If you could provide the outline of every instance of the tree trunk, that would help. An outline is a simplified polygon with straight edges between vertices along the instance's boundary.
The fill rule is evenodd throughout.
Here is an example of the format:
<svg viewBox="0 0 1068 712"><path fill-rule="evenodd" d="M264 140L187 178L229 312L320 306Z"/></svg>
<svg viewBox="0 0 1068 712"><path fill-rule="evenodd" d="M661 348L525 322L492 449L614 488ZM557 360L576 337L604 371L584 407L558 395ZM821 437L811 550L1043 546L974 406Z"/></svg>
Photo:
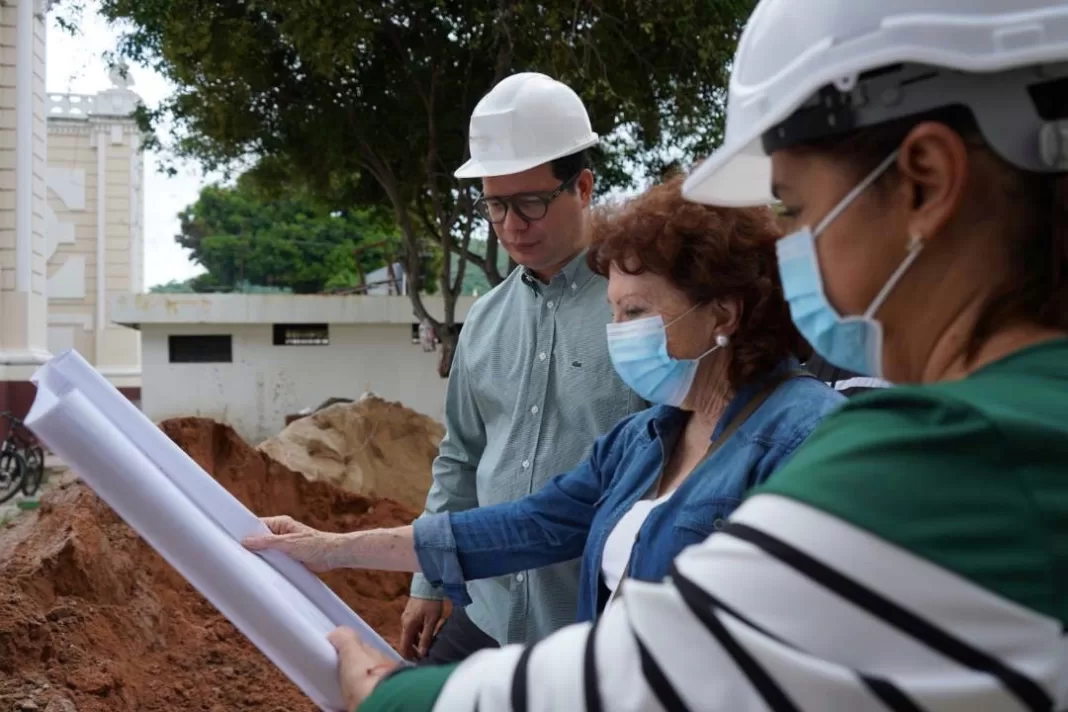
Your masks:
<svg viewBox="0 0 1068 712"><path fill-rule="evenodd" d="M499 241L493 224L488 223L488 230L484 272L491 287L496 286L503 281L504 275L501 275L498 266Z"/></svg>
<svg viewBox="0 0 1068 712"><path fill-rule="evenodd" d="M440 347L438 355L438 373L441 378L449 378L458 340L458 329L450 325L442 325L443 328L439 329L439 335Z"/></svg>

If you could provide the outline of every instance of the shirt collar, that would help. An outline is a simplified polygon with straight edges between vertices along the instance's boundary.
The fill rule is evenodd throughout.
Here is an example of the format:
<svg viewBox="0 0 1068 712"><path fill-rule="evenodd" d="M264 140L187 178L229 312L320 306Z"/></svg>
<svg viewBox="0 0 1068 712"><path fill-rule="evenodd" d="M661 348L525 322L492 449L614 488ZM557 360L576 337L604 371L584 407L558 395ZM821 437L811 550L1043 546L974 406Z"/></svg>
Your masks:
<svg viewBox="0 0 1068 712"><path fill-rule="evenodd" d="M587 264L588 249L584 249L570 261L552 278L550 285L559 283L568 287L572 292L576 292L584 286L594 274ZM521 277L523 282L537 294L546 286L534 272L526 267L521 267Z"/></svg>
<svg viewBox="0 0 1068 712"><path fill-rule="evenodd" d="M789 370L795 370L800 368L799 360L791 356L780 362L767 376L749 384L739 390L725 409L712 434L711 440L716 440L734 417L748 405L750 401L760 393L767 384L769 380L782 374Z"/></svg>
<svg viewBox="0 0 1068 712"><path fill-rule="evenodd" d="M654 441L675 437L687 421L688 413L674 406L658 405L647 424L649 438Z"/></svg>
<svg viewBox="0 0 1068 712"><path fill-rule="evenodd" d="M789 357L779 363L768 376L745 386L733 397L725 409L711 436L711 441L715 441L732 420L765 386L770 379L790 370L800 369L800 362L794 357ZM686 423L687 413L679 408L668 406L657 406L658 410L648 422L648 435L653 440L662 439L673 434Z"/></svg>

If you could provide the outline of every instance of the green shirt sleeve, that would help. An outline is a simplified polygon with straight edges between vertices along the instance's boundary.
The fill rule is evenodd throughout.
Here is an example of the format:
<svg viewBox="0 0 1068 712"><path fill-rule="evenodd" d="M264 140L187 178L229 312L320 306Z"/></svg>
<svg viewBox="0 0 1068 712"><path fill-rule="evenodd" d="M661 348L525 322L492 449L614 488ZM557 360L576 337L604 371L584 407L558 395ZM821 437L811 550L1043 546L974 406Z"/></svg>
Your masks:
<svg viewBox="0 0 1068 712"><path fill-rule="evenodd" d="M831 514L1018 603L1056 617L1054 576L1047 539L1034 498L1034 455L1022 452L1011 422L992 417L973 405L975 398L957 398L951 389L902 387L861 396L824 421L779 474L758 491L789 497Z"/></svg>
<svg viewBox="0 0 1068 712"><path fill-rule="evenodd" d="M358 708L358 712L431 712L436 701L448 678L459 664L442 666L430 666L410 669L392 676L377 685L374 692Z"/></svg>

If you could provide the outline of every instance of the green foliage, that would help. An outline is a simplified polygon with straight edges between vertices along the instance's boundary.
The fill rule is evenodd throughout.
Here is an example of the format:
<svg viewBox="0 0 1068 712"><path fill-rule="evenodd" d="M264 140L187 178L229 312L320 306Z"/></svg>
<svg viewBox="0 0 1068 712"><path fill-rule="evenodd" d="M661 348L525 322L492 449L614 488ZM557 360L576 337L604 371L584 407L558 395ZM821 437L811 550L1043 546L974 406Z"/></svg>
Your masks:
<svg viewBox="0 0 1068 712"><path fill-rule="evenodd" d="M266 198L250 180L240 179L234 187L206 186L197 200L180 214L181 233L175 237L178 244L191 251L191 259L205 268L207 273L194 278L186 285L193 291L249 291L245 284L299 293L317 293L328 289L357 286L361 269L365 273L384 265L402 252L401 241L389 215L380 210L329 211L305 196L298 195L276 200Z"/></svg>
<svg viewBox="0 0 1068 712"><path fill-rule="evenodd" d="M150 131L169 122L169 135L154 137L180 157L195 159L210 170L255 167L263 185L300 185L331 205L390 205L402 234L417 318L430 320L447 349L451 346L452 307L470 265L484 270L490 283L500 281L496 240L491 232L485 259L469 249L473 225L471 185L455 182L451 172L466 159L468 121L475 104L497 81L516 71L542 71L571 85L586 100L596 132L608 138L595 155L600 189L632 185L641 176L657 177L667 168L705 154L720 141L727 70L741 26L755 3L749 0L317 0L101 0L102 13L126 30L119 54L155 69L173 84L175 91L160 107L137 114L143 128ZM436 273L447 305L444 322L431 320L419 299ZM440 254L440 266L433 275L422 271L429 254ZM298 270L287 277L297 282L308 279Z"/></svg>
<svg viewBox="0 0 1068 712"><path fill-rule="evenodd" d="M491 284L484 270L478 269L467 269L464 274L461 292L462 296L484 295L496 285ZM502 250L497 255L497 269L502 276L506 276L509 272L508 263L508 254ZM487 246L486 240L472 239L470 246L470 251L484 258ZM453 263L453 272L452 276L455 280L458 261Z"/></svg>
<svg viewBox="0 0 1068 712"><path fill-rule="evenodd" d="M166 283L154 285L148 289L150 293L170 294L185 293L193 293L196 291L194 287L194 282L196 277L185 280L172 280Z"/></svg>

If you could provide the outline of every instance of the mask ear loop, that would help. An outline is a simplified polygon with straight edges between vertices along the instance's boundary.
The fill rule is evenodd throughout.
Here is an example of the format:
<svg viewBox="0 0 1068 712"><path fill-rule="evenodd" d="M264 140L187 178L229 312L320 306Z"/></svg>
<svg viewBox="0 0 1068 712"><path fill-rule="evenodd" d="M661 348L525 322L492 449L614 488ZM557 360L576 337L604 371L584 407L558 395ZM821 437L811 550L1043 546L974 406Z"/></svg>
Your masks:
<svg viewBox="0 0 1068 712"><path fill-rule="evenodd" d="M818 224L813 233L814 238L820 234L847 208L851 205L853 201L880 177L897 159L899 151L895 150L889 155L839 202Z"/></svg>
<svg viewBox="0 0 1068 712"><path fill-rule="evenodd" d="M715 338L715 345L694 359L693 360L698 361L717 350L725 347L730 344L730 338L722 334L717 334ZM676 318L663 326L665 330L672 325L677 322L700 306L702 305L698 303L694 305Z"/></svg>
<svg viewBox="0 0 1068 712"><path fill-rule="evenodd" d="M907 249L908 253L906 257L879 292L865 313L864 318L873 318L893 289L905 274L911 265L919 255L924 244L922 236L914 233L910 238Z"/></svg>
<svg viewBox="0 0 1068 712"><path fill-rule="evenodd" d="M680 315L674 319L670 322L664 324L664 328L665 330L671 326L676 323L699 307L701 303L696 303Z"/></svg>

